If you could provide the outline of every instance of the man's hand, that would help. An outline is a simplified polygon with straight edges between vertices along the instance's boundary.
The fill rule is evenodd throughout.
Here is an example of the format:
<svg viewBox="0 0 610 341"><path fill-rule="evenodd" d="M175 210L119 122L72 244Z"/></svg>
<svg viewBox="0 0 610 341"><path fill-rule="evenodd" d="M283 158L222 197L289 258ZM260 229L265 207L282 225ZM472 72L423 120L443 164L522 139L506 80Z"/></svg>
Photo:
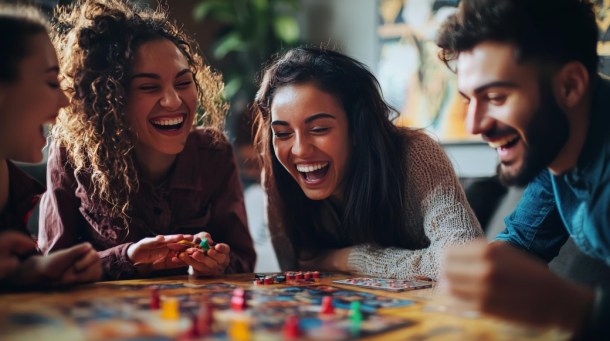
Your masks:
<svg viewBox="0 0 610 341"><path fill-rule="evenodd" d="M483 240L466 245L449 247L445 254L440 286L458 301L464 302L467 307L476 309L482 312L510 320L537 326L559 326L577 332L581 327L593 301L593 291L562 279L551 273L543 262L503 242L488 243Z"/></svg>

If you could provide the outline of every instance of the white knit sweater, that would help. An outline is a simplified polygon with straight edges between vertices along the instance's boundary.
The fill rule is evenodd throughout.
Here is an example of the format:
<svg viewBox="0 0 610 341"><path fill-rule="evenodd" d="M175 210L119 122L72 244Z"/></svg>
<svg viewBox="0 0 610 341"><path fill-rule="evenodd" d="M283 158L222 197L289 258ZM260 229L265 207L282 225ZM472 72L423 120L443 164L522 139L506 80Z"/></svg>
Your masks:
<svg viewBox="0 0 610 341"><path fill-rule="evenodd" d="M405 207L409 228L422 229L430 241L429 247L418 250L410 250L393 247L387 248L375 248L370 245L360 245L353 247L348 259L348 269L355 274L365 276L406 279L421 276L438 279L440 262L444 249L451 244L460 244L482 236L482 231L479 223L468 203L452 165L441 146L424 133L412 133L404 145L406 156L406 184Z"/></svg>

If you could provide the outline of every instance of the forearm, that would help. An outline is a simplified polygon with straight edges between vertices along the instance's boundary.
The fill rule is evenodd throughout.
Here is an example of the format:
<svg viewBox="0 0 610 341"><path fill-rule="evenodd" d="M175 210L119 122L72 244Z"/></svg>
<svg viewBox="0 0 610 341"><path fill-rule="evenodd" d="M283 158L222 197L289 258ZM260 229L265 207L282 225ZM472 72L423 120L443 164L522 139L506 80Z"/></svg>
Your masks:
<svg viewBox="0 0 610 341"><path fill-rule="evenodd" d="M409 250L392 247L388 248L377 248L367 245L360 245L352 248L347 261L348 272L359 275L386 278L411 279L415 277L425 277L433 279L437 279L440 260L440 254L436 254L429 249L415 250Z"/></svg>
<svg viewBox="0 0 610 341"><path fill-rule="evenodd" d="M138 269L131 261L128 256L127 251L129 247L132 243L125 243L99 252L102 263L104 280L114 280L134 278L143 273L141 272L150 272L142 269Z"/></svg>

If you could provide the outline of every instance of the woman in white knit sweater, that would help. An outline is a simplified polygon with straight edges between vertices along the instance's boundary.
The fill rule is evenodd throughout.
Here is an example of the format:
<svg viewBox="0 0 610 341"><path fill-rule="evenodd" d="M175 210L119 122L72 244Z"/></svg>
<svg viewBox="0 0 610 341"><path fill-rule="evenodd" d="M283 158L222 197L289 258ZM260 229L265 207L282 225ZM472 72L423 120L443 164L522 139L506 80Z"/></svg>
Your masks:
<svg viewBox="0 0 610 341"><path fill-rule="evenodd" d="M332 50L313 48L296 48L277 58L266 68L253 106L257 116L256 144L263 158L264 176L263 181L267 196L269 227L273 245L283 270L310 269L345 272L360 275L391 278L438 277L440 260L444 248L450 244L464 242L481 236L481 229L467 201L450 162L440 146L420 130L395 127L389 117L397 112L383 101L378 82L362 63Z"/></svg>

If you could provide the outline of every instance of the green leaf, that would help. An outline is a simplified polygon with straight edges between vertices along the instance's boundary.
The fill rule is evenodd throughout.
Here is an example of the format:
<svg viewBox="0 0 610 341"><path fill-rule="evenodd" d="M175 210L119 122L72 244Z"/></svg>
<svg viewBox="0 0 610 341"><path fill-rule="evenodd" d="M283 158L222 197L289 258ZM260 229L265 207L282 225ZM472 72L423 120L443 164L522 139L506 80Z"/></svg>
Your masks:
<svg viewBox="0 0 610 341"><path fill-rule="evenodd" d="M283 41L290 44L298 43L300 36L300 31L299 26L297 20L290 16L282 15L275 18L273 22L273 28L276 35Z"/></svg>
<svg viewBox="0 0 610 341"><path fill-rule="evenodd" d="M236 77L234 78L229 79L225 82L224 93L225 98L230 99L234 96L235 96L242 86L243 82L241 78Z"/></svg>
<svg viewBox="0 0 610 341"><path fill-rule="evenodd" d="M205 20L208 16L212 18L223 22L230 23L234 23L237 19L234 8L229 1L219 0L216 1L212 0L207 0L209 1L204 1L195 6L193 12L193 16L197 21L201 21Z"/></svg>
<svg viewBox="0 0 610 341"><path fill-rule="evenodd" d="M255 10L260 11L267 11L269 7L269 1L267 0L251 0L251 3L255 9Z"/></svg>
<svg viewBox="0 0 610 341"><path fill-rule="evenodd" d="M248 48L247 42L243 40L238 32L231 32L220 39L217 45L214 49L214 57L218 59L222 59L229 53L233 51L240 51Z"/></svg>

